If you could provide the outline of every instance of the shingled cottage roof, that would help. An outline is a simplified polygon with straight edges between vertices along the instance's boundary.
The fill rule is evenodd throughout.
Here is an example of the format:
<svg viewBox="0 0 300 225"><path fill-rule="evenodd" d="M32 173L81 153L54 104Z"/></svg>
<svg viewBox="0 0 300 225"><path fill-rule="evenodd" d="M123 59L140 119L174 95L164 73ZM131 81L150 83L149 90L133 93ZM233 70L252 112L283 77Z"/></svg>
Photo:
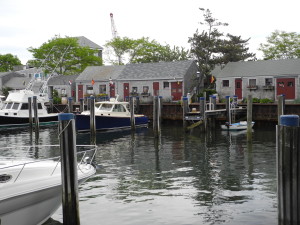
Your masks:
<svg viewBox="0 0 300 225"><path fill-rule="evenodd" d="M218 78L235 77L246 77L269 76L275 76L292 75L297 76L295 75L300 75L300 59L287 59L283 60L273 60L257 61L235 62L230 62L218 73L212 74Z"/></svg>
<svg viewBox="0 0 300 225"><path fill-rule="evenodd" d="M118 77L125 67L126 66L119 65L115 65L117 66L90 66L88 67L77 77L76 82L83 82L88 80L101 81L106 81L110 79L115 79Z"/></svg>
<svg viewBox="0 0 300 225"><path fill-rule="evenodd" d="M195 62L191 60L187 60L183 61L169 62L147 63L135 64L130 64L126 65L126 66L118 78L118 80L147 80L151 79L155 80L162 79L166 79L183 78L187 72L188 70L192 65Z"/></svg>

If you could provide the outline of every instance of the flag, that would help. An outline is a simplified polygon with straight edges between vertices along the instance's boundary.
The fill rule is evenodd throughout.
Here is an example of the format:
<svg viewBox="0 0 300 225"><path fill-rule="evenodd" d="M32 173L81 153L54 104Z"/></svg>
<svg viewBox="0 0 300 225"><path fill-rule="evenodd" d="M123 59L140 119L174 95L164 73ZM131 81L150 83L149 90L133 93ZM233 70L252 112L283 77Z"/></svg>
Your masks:
<svg viewBox="0 0 300 225"><path fill-rule="evenodd" d="M215 79L213 75L211 75L211 78L210 83L213 83Z"/></svg>
<svg viewBox="0 0 300 225"><path fill-rule="evenodd" d="M95 82L92 78L91 84L94 85L95 83Z"/></svg>
<svg viewBox="0 0 300 225"><path fill-rule="evenodd" d="M69 81L69 85L72 85L72 81L70 79Z"/></svg>

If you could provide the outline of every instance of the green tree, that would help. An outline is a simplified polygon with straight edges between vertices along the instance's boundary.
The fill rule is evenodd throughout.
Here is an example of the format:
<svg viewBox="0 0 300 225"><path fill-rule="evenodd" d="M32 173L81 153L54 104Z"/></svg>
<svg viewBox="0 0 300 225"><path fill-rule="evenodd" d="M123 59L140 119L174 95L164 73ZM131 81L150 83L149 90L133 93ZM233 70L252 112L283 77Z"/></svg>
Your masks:
<svg viewBox="0 0 300 225"><path fill-rule="evenodd" d="M249 49L250 48L246 47L250 38L245 40L241 39L241 36L235 36L230 34L226 34L228 39L224 40L222 45L220 47L221 54L222 56L220 60L219 64L226 64L229 62L236 62L246 60L246 59L251 60L256 60L256 55L253 53L248 53Z"/></svg>
<svg viewBox="0 0 300 225"><path fill-rule="evenodd" d="M191 53L196 59L198 63L199 71L205 79L205 85L207 86L210 84L211 72L215 67L216 65L220 65L225 64L229 62L236 61L240 61L248 59L254 60L256 55L248 52L249 48L246 47L247 43L250 39L243 40L240 36L236 36L228 34L225 37L224 34L218 30L218 27L223 26L228 26L228 24L220 22L215 18L213 18L212 14L209 9L199 8L203 13L204 21L199 23L207 28L200 33L197 29L193 36L189 38L188 42L190 43L191 47Z"/></svg>
<svg viewBox="0 0 300 225"><path fill-rule="evenodd" d="M18 56L13 56L12 54L8 54L2 55L0 53L0 72L7 72L13 70L13 67L17 65L22 65L20 60L16 57Z"/></svg>
<svg viewBox="0 0 300 225"><path fill-rule="evenodd" d="M271 59L291 59L300 58L300 35L295 32L291 32L289 33L284 31L280 31L276 30L277 31L272 32L270 36L267 37L267 43L263 44L264 43L260 44L260 46L259 50L263 52L265 61L266 60Z"/></svg>
<svg viewBox="0 0 300 225"><path fill-rule="evenodd" d="M9 93L9 91L14 90L10 87L2 87L1 91L4 96L7 97Z"/></svg>
<svg viewBox="0 0 300 225"><path fill-rule="evenodd" d="M35 59L30 61L29 60L29 64L37 67L42 67L45 69L45 73L55 73L61 75L70 75L77 74L83 71L87 66L102 65L102 59L96 56L97 50L90 49L89 47L85 47L79 46L77 38L68 37L62 38L56 36L43 44L38 48L29 47L28 51L32 52Z"/></svg>
<svg viewBox="0 0 300 225"><path fill-rule="evenodd" d="M127 37L117 37L106 43L106 47L108 48L109 52L109 59L110 63L115 64L138 63L156 62L163 61L175 61L188 59L189 51L179 47L174 46L173 48L168 45L160 45L156 40L151 40L147 37L143 37L139 39L131 39Z"/></svg>

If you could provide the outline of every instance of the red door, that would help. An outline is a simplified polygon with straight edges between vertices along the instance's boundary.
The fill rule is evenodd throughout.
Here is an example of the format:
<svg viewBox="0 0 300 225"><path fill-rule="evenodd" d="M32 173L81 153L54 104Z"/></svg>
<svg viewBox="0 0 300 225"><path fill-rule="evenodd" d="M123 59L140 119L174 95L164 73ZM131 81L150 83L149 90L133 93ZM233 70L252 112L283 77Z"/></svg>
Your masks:
<svg viewBox="0 0 300 225"><path fill-rule="evenodd" d="M110 97L115 97L115 84L114 83L109 85L110 89Z"/></svg>
<svg viewBox="0 0 300 225"><path fill-rule="evenodd" d="M159 96L159 82L153 82L153 96Z"/></svg>
<svg viewBox="0 0 300 225"><path fill-rule="evenodd" d="M83 85L78 85L78 101L81 101L79 100L83 98Z"/></svg>
<svg viewBox="0 0 300 225"><path fill-rule="evenodd" d="M175 101L181 100L182 94L182 82L171 82L171 92L172 100Z"/></svg>
<svg viewBox="0 0 300 225"><path fill-rule="evenodd" d="M276 83L277 89L277 95L285 95L285 98L288 99L295 99L295 78L278 78L277 81L277 85Z"/></svg>
<svg viewBox="0 0 300 225"><path fill-rule="evenodd" d="M128 98L129 96L129 83L124 83L123 85L124 95L124 99Z"/></svg>
<svg viewBox="0 0 300 225"><path fill-rule="evenodd" d="M242 79L235 79L235 95L239 98L237 99L242 99Z"/></svg>

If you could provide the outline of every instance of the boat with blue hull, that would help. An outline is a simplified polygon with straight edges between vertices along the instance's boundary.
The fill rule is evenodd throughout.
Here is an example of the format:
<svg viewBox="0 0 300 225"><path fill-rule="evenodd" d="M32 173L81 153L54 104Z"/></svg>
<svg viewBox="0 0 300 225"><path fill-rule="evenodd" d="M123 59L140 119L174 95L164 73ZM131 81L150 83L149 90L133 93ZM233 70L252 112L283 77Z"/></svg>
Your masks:
<svg viewBox="0 0 300 225"><path fill-rule="evenodd" d="M122 129L131 129L131 115L129 109L129 102L119 102L117 99L113 98L108 101L99 102L95 103L95 122L97 131L115 130ZM84 111L80 114L76 114L75 118L76 128L77 132L85 132L90 131L90 111ZM134 114L135 124L136 127L148 127L148 117L144 115L140 114Z"/></svg>

